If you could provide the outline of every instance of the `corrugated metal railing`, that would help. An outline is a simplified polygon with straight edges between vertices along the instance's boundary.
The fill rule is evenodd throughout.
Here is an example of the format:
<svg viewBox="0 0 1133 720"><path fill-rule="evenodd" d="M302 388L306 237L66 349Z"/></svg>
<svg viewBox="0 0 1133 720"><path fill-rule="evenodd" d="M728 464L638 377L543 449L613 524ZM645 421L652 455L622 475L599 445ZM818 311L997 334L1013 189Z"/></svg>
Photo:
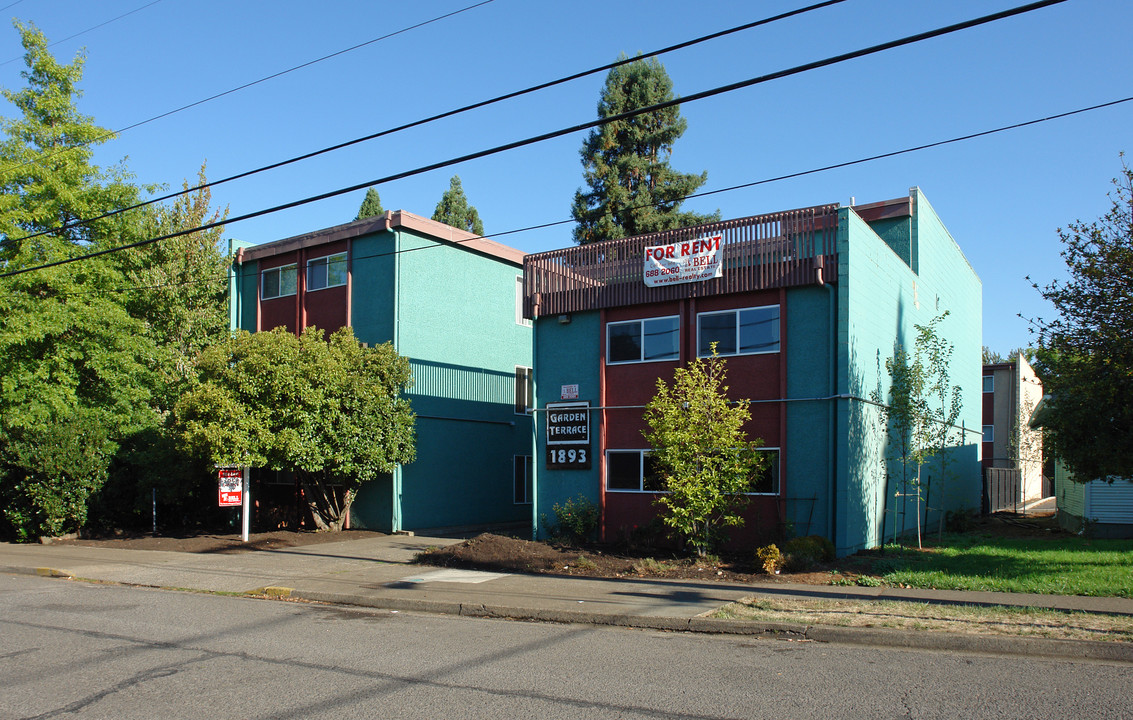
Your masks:
<svg viewBox="0 0 1133 720"><path fill-rule="evenodd" d="M827 283L835 280L838 205L832 204L724 221L652 234L527 255L524 261L524 317L533 318L537 304L539 315L544 316L637 304L810 284L816 281L815 269L823 266ZM645 247L690 240L715 233L723 233L723 278L651 288L643 283Z"/></svg>

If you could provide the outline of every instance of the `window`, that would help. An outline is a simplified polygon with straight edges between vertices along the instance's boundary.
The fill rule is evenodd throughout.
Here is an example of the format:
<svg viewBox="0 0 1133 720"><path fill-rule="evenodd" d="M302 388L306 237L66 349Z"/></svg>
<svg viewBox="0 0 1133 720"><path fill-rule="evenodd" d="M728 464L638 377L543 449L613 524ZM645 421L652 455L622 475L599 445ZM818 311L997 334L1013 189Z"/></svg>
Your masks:
<svg viewBox="0 0 1133 720"><path fill-rule="evenodd" d="M297 268L296 264L292 264L262 271L262 283L261 298L265 300L284 296L295 295L297 286Z"/></svg>
<svg viewBox="0 0 1133 720"><path fill-rule="evenodd" d="M770 463L752 478L748 494L769 495L778 495L780 491L780 465L778 448L761 448L757 451L770 456Z"/></svg>
<svg viewBox="0 0 1133 720"><path fill-rule="evenodd" d="M982 425L982 442L989 443L994 442L994 425Z"/></svg>
<svg viewBox="0 0 1133 720"><path fill-rule="evenodd" d="M716 351L721 356L770 353L779 352L779 305L698 314L697 321L698 341L697 346L698 357L709 357L712 353L712 344L716 343Z"/></svg>
<svg viewBox="0 0 1133 720"><path fill-rule="evenodd" d="M988 375L983 377L983 393L994 393L994 375Z"/></svg>
<svg viewBox="0 0 1133 720"><path fill-rule="evenodd" d="M342 252L337 254L310 260L307 266L307 290L316 290L345 285L347 280L347 254Z"/></svg>
<svg viewBox="0 0 1133 720"><path fill-rule="evenodd" d="M513 500L514 504L532 504L532 456L514 456L513 469L514 483Z"/></svg>
<svg viewBox="0 0 1133 720"><path fill-rule="evenodd" d="M532 369L528 367L515 366L515 414L529 414L533 410L534 404L534 382Z"/></svg>
<svg viewBox="0 0 1133 720"><path fill-rule="evenodd" d="M516 276L515 305L515 318L516 324L526 327L532 327L532 321L524 317L523 313L524 299L524 288L522 276Z"/></svg>
<svg viewBox="0 0 1133 720"><path fill-rule="evenodd" d="M664 492L664 487L650 452L646 450L609 450L606 455L607 459L607 476L606 489L612 491L655 492Z"/></svg>
<svg viewBox="0 0 1133 720"><path fill-rule="evenodd" d="M666 317L611 323L607 324L607 363L647 362L679 359L680 322L677 316Z"/></svg>

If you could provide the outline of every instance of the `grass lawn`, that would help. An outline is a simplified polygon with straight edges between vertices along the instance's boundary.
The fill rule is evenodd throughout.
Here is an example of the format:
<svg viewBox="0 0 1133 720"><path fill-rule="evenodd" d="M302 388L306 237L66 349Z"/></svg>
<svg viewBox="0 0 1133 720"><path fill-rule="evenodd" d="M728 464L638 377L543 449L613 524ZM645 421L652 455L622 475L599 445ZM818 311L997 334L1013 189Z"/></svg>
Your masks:
<svg viewBox="0 0 1133 720"><path fill-rule="evenodd" d="M974 534L945 535L940 542L927 543L924 550L888 545L883 552L871 553L869 567L863 574L878 576L885 584L927 588L1097 596L1133 597L1133 540L1099 540L1066 535L1050 538L1016 538Z"/></svg>

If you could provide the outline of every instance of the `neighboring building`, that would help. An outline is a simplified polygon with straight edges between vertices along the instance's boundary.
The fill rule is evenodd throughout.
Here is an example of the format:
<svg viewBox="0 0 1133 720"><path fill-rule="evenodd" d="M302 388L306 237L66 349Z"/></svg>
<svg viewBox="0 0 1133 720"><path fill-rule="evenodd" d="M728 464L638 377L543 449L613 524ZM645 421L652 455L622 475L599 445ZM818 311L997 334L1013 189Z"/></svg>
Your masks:
<svg viewBox="0 0 1133 720"><path fill-rule="evenodd" d="M980 423L981 281L918 188L905 198L851 207L824 205L530 255L524 261L526 316L535 319L536 414L535 517L552 516L553 505L582 494L600 507L600 538L612 542L649 524L657 515L655 488L642 431L642 408L654 394L657 378L671 379L675 368L706 352L712 340L727 359L732 397L752 400L749 435L761 438L773 460L771 473L754 480L744 528L732 540L745 547L790 533L831 537L840 556L878 545L896 532L915 530L914 503L900 483L899 464L892 460L878 408L869 396L889 397L884 364L898 346L912 351L917 325L949 311L938 332L954 345L950 381L962 388L961 445L922 470L931 508L928 526L936 529L941 510L977 509L980 501L979 428ZM646 248L671 244L680 251L710 248L718 235L722 252L722 275L701 281L648 287L645 282Z"/></svg>
<svg viewBox="0 0 1133 720"><path fill-rule="evenodd" d="M1097 479L1086 482L1075 482L1062 462L1055 460L1055 477L1057 517L1061 527L1072 532L1080 532L1091 537L1106 538L1133 538L1133 478L1114 478L1110 481Z"/></svg>
<svg viewBox="0 0 1133 720"><path fill-rule="evenodd" d="M1043 396L1043 385L1023 355L1019 354L1011 362L983 365L983 390L982 413L983 422L982 463L984 468L1004 468L1018 471L1017 496L1010 499L1020 505L1043 498L1048 492L1044 489L1042 432L1030 426L1030 418Z"/></svg>
<svg viewBox="0 0 1133 720"><path fill-rule="evenodd" d="M350 325L360 341L374 345L389 341L410 361L415 385L407 392L417 416L417 460L362 487L351 509L351 526L390 531L530 522L532 507L528 488L532 427L530 413L531 324L521 315L522 252L410 213L398 211L258 246L239 248L235 256L232 295L232 326L254 332L283 326L296 333L311 325L329 331Z"/></svg>
<svg viewBox="0 0 1133 720"><path fill-rule="evenodd" d="M1079 482L1057 456L1054 461L1054 483L1058 524L1064 529L1093 537L1106 538L1133 538L1133 478L1114 477ZM1049 414L1054 412L1051 395L1043 397L1031 415L1029 425L1036 429L1041 428Z"/></svg>

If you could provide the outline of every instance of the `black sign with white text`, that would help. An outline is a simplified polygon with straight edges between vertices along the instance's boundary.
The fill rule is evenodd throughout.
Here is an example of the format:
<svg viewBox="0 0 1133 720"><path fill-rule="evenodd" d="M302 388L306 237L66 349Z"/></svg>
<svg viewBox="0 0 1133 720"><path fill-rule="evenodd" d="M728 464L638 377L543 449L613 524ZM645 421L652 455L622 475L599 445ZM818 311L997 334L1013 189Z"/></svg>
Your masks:
<svg viewBox="0 0 1133 720"><path fill-rule="evenodd" d="M550 403L546 404L547 431L547 469L590 469L591 465L589 442L589 402L576 402Z"/></svg>

